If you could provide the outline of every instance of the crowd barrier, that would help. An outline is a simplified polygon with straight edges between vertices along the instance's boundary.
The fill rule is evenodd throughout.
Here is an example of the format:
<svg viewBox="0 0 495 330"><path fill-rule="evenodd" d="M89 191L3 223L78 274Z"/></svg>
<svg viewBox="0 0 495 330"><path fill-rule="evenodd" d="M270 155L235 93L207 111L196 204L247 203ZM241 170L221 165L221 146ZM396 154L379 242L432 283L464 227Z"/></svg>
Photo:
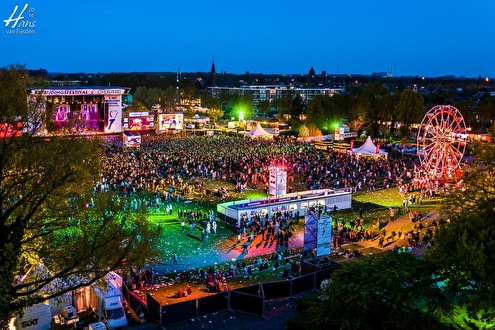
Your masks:
<svg viewBox="0 0 495 330"><path fill-rule="evenodd" d="M144 303L136 294L131 291L133 290L129 290L125 283L123 283L122 287L122 291L124 299L126 300L129 305L130 308L138 314L141 313L145 313L151 306Z"/></svg>
<svg viewBox="0 0 495 330"><path fill-rule="evenodd" d="M300 295L312 291L319 290L323 280L328 279L336 269L341 267L335 263L323 269L312 264L304 266L305 262L303 262L303 268L308 269L314 269L315 271L311 273L290 279L264 283L236 289L226 292L218 293L210 296L169 305L162 306L154 299L152 295L147 295L146 308L146 317L148 321L156 322L161 326L166 326L192 319L197 319L201 316L227 310L237 311L265 318L265 304L267 300L286 298ZM142 301L139 308L143 308Z"/></svg>

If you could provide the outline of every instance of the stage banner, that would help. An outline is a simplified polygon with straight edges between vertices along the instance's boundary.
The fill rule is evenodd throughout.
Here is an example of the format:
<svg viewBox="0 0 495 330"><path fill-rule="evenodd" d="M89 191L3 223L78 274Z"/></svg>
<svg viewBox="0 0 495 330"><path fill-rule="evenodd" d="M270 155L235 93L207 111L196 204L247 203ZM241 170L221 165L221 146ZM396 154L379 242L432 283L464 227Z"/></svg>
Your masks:
<svg viewBox="0 0 495 330"><path fill-rule="evenodd" d="M318 220L317 248L316 256L319 257L330 255L331 251L332 226L332 218L323 214L321 214Z"/></svg>
<svg viewBox="0 0 495 330"><path fill-rule="evenodd" d="M158 118L158 131L175 130L182 130L183 128L183 114L160 114Z"/></svg>
<svg viewBox="0 0 495 330"><path fill-rule="evenodd" d="M121 95L111 95L109 96L105 96L105 102L107 103L108 107L107 113L104 115L106 116L105 121L105 133L118 133L122 132L122 116Z"/></svg>

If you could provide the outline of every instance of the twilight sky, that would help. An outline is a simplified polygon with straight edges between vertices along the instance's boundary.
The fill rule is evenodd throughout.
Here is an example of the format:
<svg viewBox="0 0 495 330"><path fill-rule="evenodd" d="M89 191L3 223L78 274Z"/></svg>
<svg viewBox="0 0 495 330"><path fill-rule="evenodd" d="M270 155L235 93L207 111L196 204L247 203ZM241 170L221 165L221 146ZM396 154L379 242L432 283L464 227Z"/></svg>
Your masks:
<svg viewBox="0 0 495 330"><path fill-rule="evenodd" d="M408 75L432 77L447 75L474 77L495 77L495 0L379 0L375 1L365 0L336 1L332 0L254 0L250 1L148 0L135 1L127 0L1 0L0 5L0 67L15 63L25 64L28 69L44 68L51 72L113 72L158 71L209 72L214 57L217 72L240 73L307 73L312 65L318 74L324 69L329 74L368 74L391 70L395 76ZM16 21L27 3L22 19Z"/></svg>

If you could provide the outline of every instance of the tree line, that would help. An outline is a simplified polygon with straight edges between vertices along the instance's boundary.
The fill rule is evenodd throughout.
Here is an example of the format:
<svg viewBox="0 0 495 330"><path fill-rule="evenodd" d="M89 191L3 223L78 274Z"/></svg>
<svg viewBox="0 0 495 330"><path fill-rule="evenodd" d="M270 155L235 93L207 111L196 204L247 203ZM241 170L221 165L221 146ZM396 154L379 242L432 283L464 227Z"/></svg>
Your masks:
<svg viewBox="0 0 495 330"><path fill-rule="evenodd" d="M316 77L322 86L343 88L343 93L332 96L317 96L305 105L300 96L292 89L284 90L280 97L273 101L263 100L254 106L250 96L223 93L217 98L211 98L208 94L208 73L183 73L177 81L177 73L113 73L88 76L81 73L67 76L67 78L81 79L81 84L92 85L130 86L134 101L128 111L149 110L155 104L171 111L180 103L189 105L199 99L202 106L211 110L215 120L237 118L239 109L243 110L245 119L255 116L275 118L288 123L295 129L302 125L308 126L312 131L326 133L333 132L333 127L344 120L352 130L360 133L364 131L375 138L402 138L406 140L411 131L411 125L420 122L426 112L434 106L441 104L449 104L458 108L465 119L467 126L472 128L475 132L485 130L491 126L495 119L495 98L489 95L490 82L478 77L477 79L446 77L433 78L415 77L395 77L383 78L360 76L354 81L338 76ZM220 85L238 87L240 81L251 82L256 81L268 84L272 81L279 83L292 77L261 75L250 74L250 76L222 74L217 77ZM39 70L31 73L41 74Z"/></svg>

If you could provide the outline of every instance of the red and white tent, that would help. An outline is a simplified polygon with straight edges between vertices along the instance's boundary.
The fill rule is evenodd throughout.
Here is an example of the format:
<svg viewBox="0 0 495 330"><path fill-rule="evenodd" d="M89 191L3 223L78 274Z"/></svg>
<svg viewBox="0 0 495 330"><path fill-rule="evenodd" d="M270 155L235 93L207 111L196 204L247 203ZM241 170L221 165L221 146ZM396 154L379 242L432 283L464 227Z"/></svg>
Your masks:
<svg viewBox="0 0 495 330"><path fill-rule="evenodd" d="M380 144L376 145L372 141L370 136L368 136L368 137L363 145L357 148L351 149L350 152L351 153L359 157L360 156L364 156L387 157L388 153L380 148Z"/></svg>
<svg viewBox="0 0 495 330"><path fill-rule="evenodd" d="M273 137L273 135L265 130L261 125L260 122L258 122L256 127L250 132L245 135L248 136L252 138L257 138L272 139Z"/></svg>

